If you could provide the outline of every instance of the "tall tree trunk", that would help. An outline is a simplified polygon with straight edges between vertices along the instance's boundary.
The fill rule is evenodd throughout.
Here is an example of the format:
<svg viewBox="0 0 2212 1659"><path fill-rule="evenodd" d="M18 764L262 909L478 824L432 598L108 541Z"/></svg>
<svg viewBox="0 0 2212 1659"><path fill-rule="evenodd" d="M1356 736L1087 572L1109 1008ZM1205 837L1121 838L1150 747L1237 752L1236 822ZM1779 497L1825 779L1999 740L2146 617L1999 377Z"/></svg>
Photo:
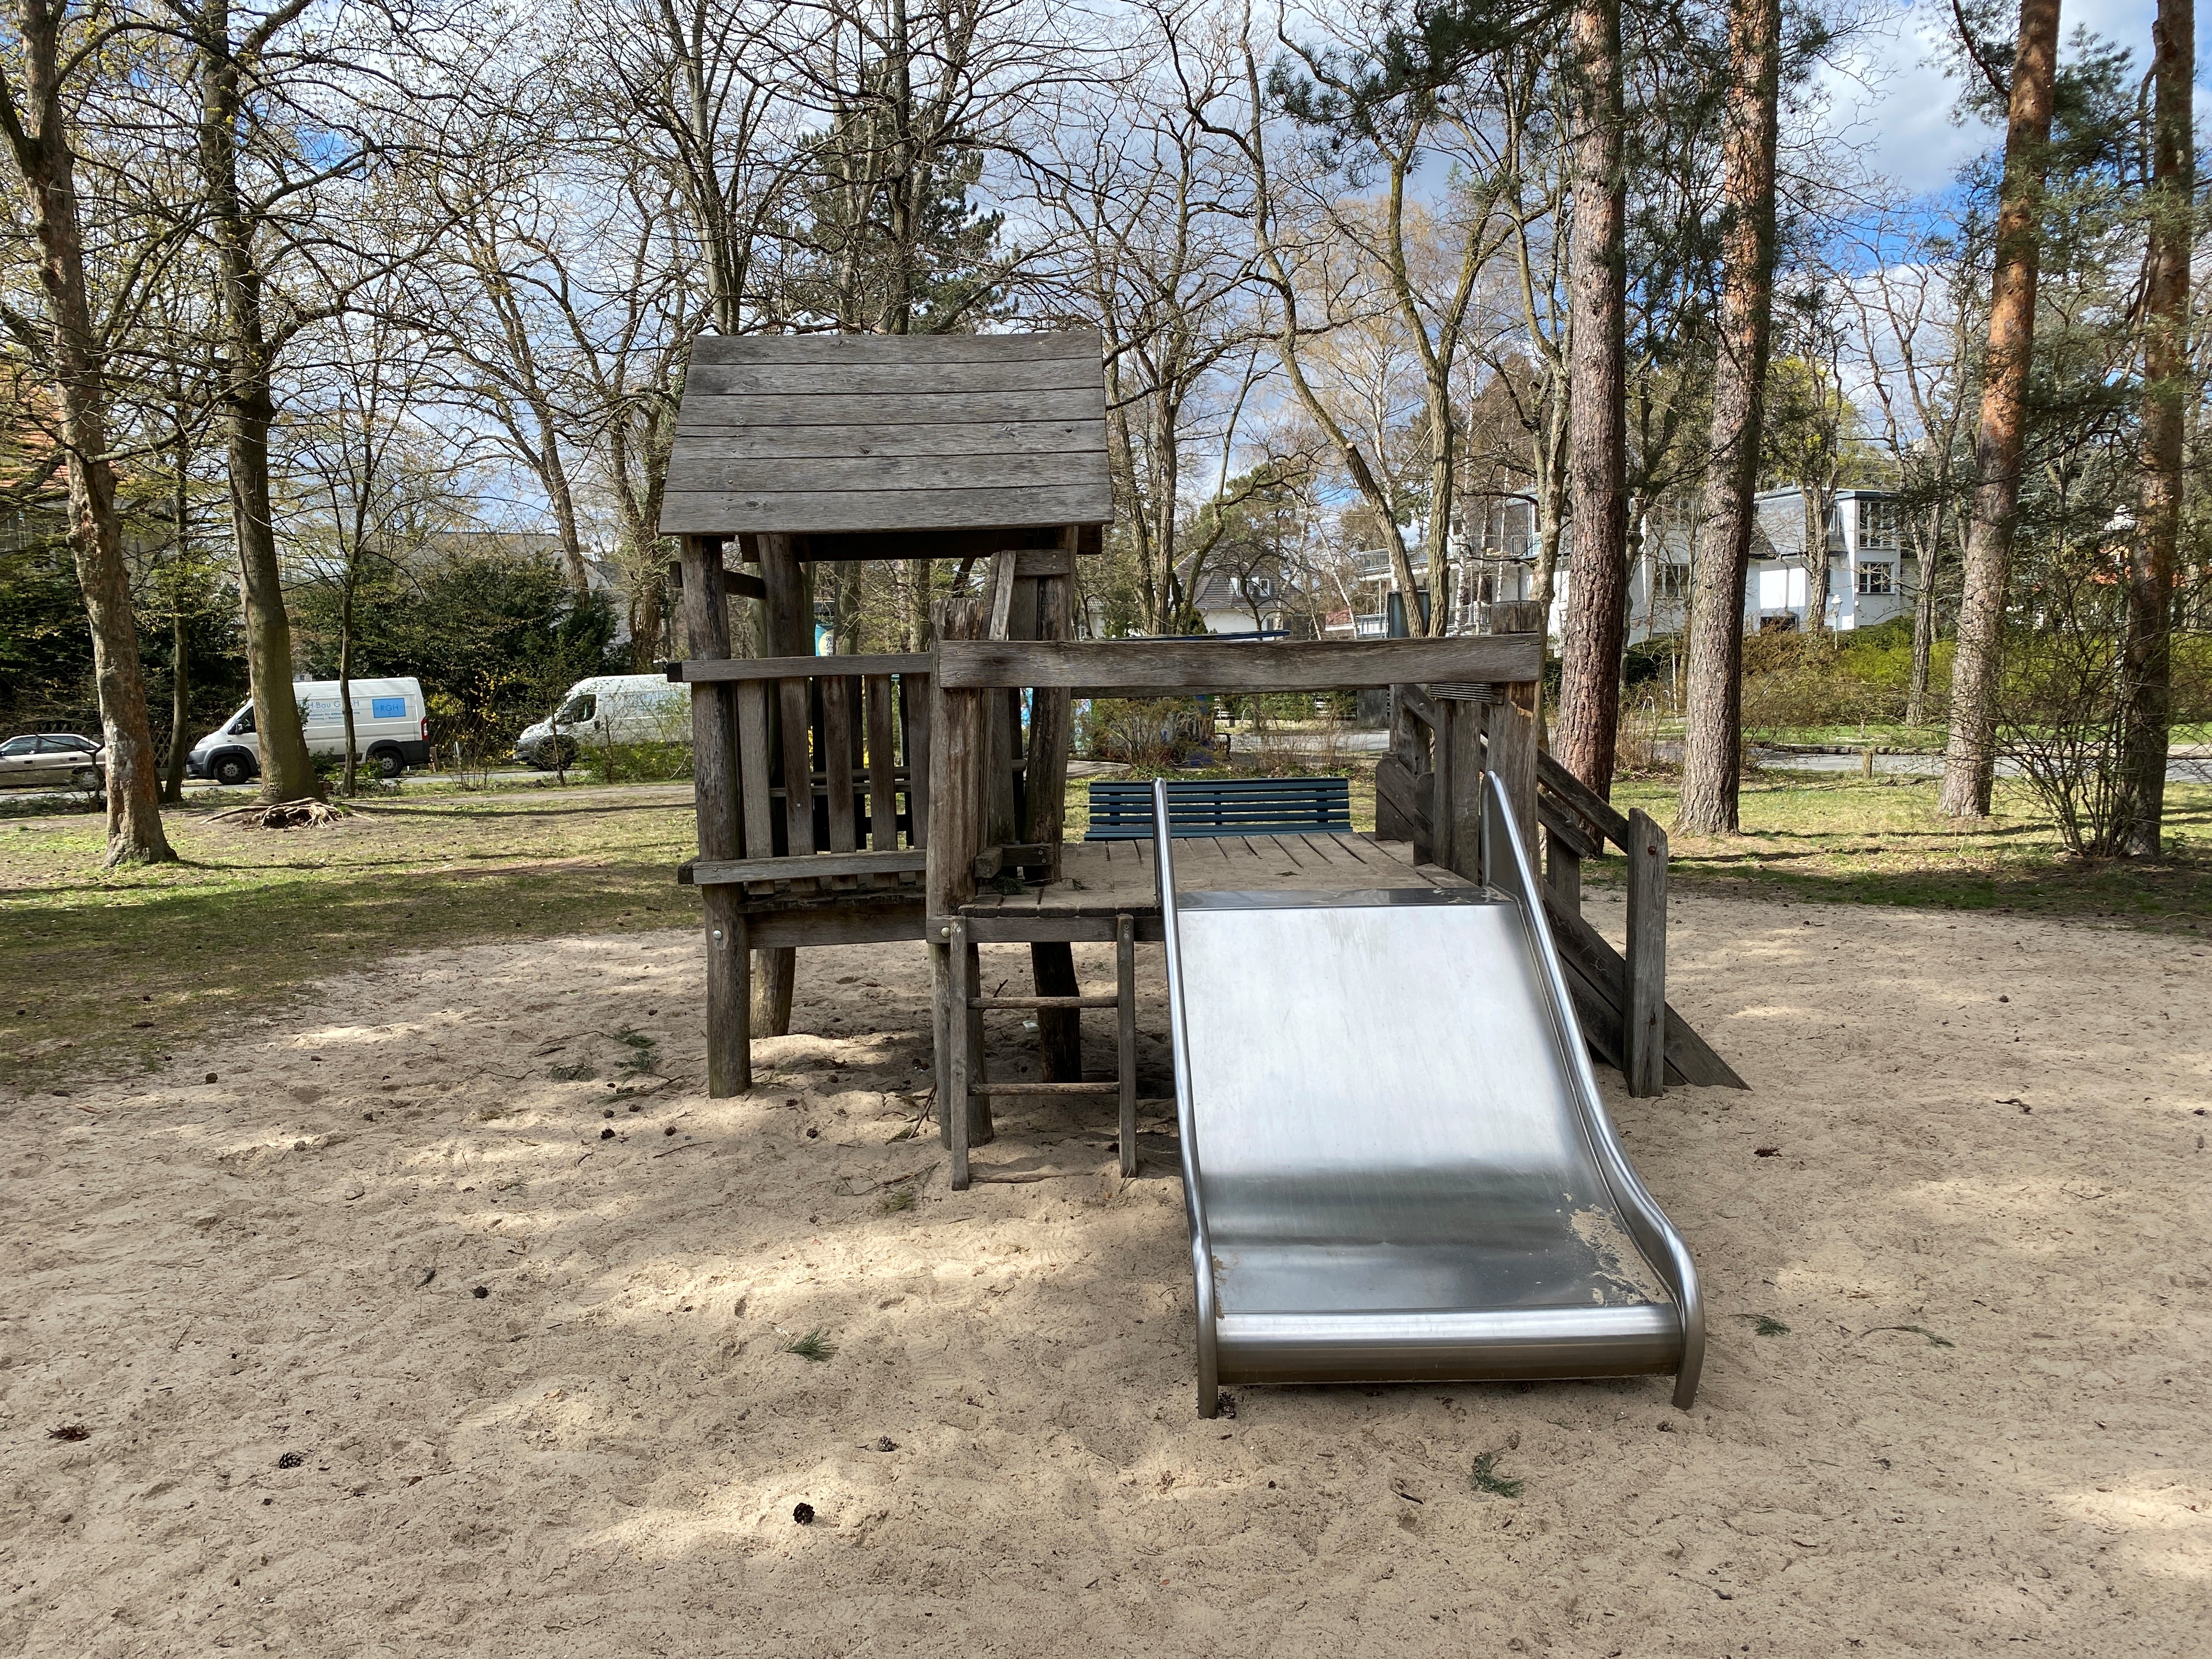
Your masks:
<svg viewBox="0 0 2212 1659"><path fill-rule="evenodd" d="M2122 800L2113 831L2114 850L2130 859L2157 859L2161 852L2163 802L2172 717L2172 635L2183 489L2187 391L2191 243L2194 228L2193 78L2195 52L2193 0L2161 0L2154 27L2153 79L2155 84L2144 355L2143 435L2138 526L2128 561L2122 726Z"/></svg>
<svg viewBox="0 0 2212 1659"><path fill-rule="evenodd" d="M1730 82L1723 144L1725 209L1723 262L1709 470L1690 617L1683 770L1677 822L1679 834L1732 834L1739 830L1744 613L1769 357L1776 233L1775 185L1780 52L1780 0L1736 0L1730 11Z"/></svg>
<svg viewBox="0 0 2212 1659"><path fill-rule="evenodd" d="M189 718L188 633L180 591L173 598L171 620L173 660L171 694L171 727L168 750L163 763L159 797L164 805L180 805L190 740Z"/></svg>
<svg viewBox="0 0 2212 1659"><path fill-rule="evenodd" d="M355 593L358 580L352 557L349 557L341 599L341 632L338 669L338 680L344 748L341 789L344 798L352 799L357 795L357 739L351 690L354 642Z"/></svg>
<svg viewBox="0 0 2212 1659"><path fill-rule="evenodd" d="M1571 507L1573 540L1567 613L1562 644L1562 690L1554 751L1571 772L1600 793L1609 793L1617 741L1626 591L1625 194L1620 0L1577 0L1570 21L1577 101L1572 264Z"/></svg>
<svg viewBox="0 0 2212 1659"><path fill-rule="evenodd" d="M248 656L264 797L276 802L305 799L319 793L294 692L292 647L271 514L269 439L275 416L270 356L263 310L264 279L255 241L256 225L238 179L238 144L243 98L238 63L231 40L228 0L206 0L194 29L200 106L198 145L206 208L218 263L225 374L221 390L234 529L245 597Z"/></svg>
<svg viewBox="0 0 2212 1659"><path fill-rule="evenodd" d="M1826 615L1830 579L1826 530L1829 495L1818 483L1801 483L1800 491L1804 516L1806 540L1803 563L1807 579L1808 631L1823 636L1828 632Z"/></svg>
<svg viewBox="0 0 2212 1659"><path fill-rule="evenodd" d="M1988 815L1994 772L1994 722L2010 558L2019 494L2027 393L2032 361L2042 215L2060 21L2060 0L2021 0L1996 242L1996 267L1975 457L1977 477L1966 539L1945 772L1939 795L1941 809L1954 818Z"/></svg>
<svg viewBox="0 0 2212 1659"><path fill-rule="evenodd" d="M589 572L584 556L573 493L561 452L558 426L550 405L541 403L533 410L539 429L540 475L554 512L562 551L563 567L571 589L580 600L589 593Z"/></svg>
<svg viewBox="0 0 2212 1659"><path fill-rule="evenodd" d="M180 425L171 506L174 547L172 554L171 613L173 666L171 677L171 726L168 748L162 770L159 797L165 805L180 805L189 745L189 689L188 633L185 607L185 585L189 550L189 453Z"/></svg>
<svg viewBox="0 0 2212 1659"><path fill-rule="evenodd" d="M1923 528L1915 532L1918 581L1915 597L1911 665L1905 714L1905 725L1917 727L1924 722L1930 678L1933 651L1938 621L1937 580L1939 576L1942 508L1939 504L1928 508Z"/></svg>
<svg viewBox="0 0 2212 1659"><path fill-rule="evenodd" d="M59 410L67 471L72 545L93 643L94 671L105 741L107 796L106 866L173 859L161 820L155 757L108 449L107 407L100 334L94 323L84 262L82 222L66 123L60 45L67 18L67 0L21 0L15 17L23 82L20 108L12 73L0 76L0 119L24 183L40 252L39 276L50 313L50 368Z"/></svg>

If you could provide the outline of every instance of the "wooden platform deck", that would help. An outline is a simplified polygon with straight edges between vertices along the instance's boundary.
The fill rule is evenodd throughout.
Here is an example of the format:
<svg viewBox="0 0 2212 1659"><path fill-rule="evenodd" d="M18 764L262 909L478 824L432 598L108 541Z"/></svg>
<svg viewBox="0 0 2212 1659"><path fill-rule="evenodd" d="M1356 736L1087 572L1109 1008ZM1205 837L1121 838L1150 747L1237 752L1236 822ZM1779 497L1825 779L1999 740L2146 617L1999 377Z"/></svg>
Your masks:
<svg viewBox="0 0 2212 1659"><path fill-rule="evenodd" d="M1012 894L981 890L962 908L974 943L1112 941L1119 914L1134 918L1139 939L1157 942L1163 938L1151 842L1073 842L1064 846L1060 880ZM1410 842L1381 841L1357 833L1180 838L1173 849L1179 890L1335 890L1468 885L1462 878L1439 866L1416 863Z"/></svg>

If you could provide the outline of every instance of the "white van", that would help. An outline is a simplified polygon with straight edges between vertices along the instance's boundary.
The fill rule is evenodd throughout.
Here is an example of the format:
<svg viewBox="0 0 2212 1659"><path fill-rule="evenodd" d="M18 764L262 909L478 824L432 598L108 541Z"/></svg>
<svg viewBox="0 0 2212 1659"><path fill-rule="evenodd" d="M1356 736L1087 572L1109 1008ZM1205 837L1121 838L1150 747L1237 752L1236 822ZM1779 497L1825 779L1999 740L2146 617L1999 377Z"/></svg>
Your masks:
<svg viewBox="0 0 2212 1659"><path fill-rule="evenodd" d="M385 778L397 777L410 766L427 765L431 758L424 696L417 678L356 678L350 682L358 756ZM253 707L250 700L215 731L201 739L187 755L187 775L229 785L243 783L260 771ZM296 682L292 688L301 712L305 741L310 754L343 756L346 744L339 682Z"/></svg>
<svg viewBox="0 0 2212 1659"><path fill-rule="evenodd" d="M571 686L554 714L526 728L515 740L515 758L542 769L553 769L564 754L571 762L583 746L663 743L690 745L690 688L658 675L592 676Z"/></svg>

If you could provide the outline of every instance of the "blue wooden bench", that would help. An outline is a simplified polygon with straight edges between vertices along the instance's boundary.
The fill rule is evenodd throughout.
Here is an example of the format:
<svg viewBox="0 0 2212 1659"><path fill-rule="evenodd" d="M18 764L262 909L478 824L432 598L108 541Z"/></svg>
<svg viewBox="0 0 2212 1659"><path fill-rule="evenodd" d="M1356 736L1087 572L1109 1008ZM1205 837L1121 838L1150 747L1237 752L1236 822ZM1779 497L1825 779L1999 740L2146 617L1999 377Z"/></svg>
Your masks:
<svg viewBox="0 0 2212 1659"><path fill-rule="evenodd" d="M1171 835L1177 838L1350 832L1349 780L1344 777L1170 780L1168 783ZM1097 780L1090 784L1087 841L1150 840L1153 835L1152 784L1148 781Z"/></svg>

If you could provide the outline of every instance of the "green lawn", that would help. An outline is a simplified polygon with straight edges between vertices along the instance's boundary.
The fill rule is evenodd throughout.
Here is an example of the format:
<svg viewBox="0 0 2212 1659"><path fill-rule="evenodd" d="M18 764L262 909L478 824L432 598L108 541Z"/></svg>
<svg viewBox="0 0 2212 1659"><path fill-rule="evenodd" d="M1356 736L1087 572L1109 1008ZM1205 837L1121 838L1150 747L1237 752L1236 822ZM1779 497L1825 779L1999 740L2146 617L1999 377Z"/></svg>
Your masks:
<svg viewBox="0 0 2212 1659"><path fill-rule="evenodd" d="M183 861L157 869L101 872L101 819L64 814L0 823L0 1063L16 1083L46 1086L89 1066L160 1066L164 1056L223 1021L270 1012L325 975L411 949L513 938L684 925L697 915L694 893L673 884L673 867L695 848L689 787L532 789L484 794L409 793L372 799L330 827L271 833L215 822L205 805L171 811L166 821ZM2170 785L2166 823L2180 856L2153 870L2069 859L2024 791L2002 785L1995 818L1958 824L1936 813L1934 780L1764 774L1747 782L1741 838L1674 838L1676 885L1822 900L2104 916L2148 925L2204 925L2212 915L2212 787ZM1655 778L1623 780L1613 798L1673 824L1674 783ZM1372 828L1373 756L1349 763L1355 825ZM1079 837L1085 822L1086 782L1070 783L1067 834ZM1618 867L1596 862L1585 878L1603 884Z"/></svg>
<svg viewBox="0 0 2212 1659"><path fill-rule="evenodd" d="M92 815L35 817L0 824L0 1059L15 1081L36 1085L95 1062L156 1065L165 1053L242 1011L264 1012L325 975L404 950L495 939L676 925L697 915L692 890L674 884L674 866L696 850L689 787L671 788L536 790L488 794L404 794L362 802L348 818L328 827L274 832L213 822L208 807L171 810L164 817L181 862L150 869L101 872L102 819Z"/></svg>
<svg viewBox="0 0 2212 1659"><path fill-rule="evenodd" d="M2056 831L2024 787L2000 781L1992 818L1978 823L1953 821L1936 811L1937 779L1753 774L1740 799L1744 834L1735 837L1673 836L1671 878L1676 884L1718 884L1807 899L2103 916L2199 925L2212 914L2212 786L2168 784L2164 824L2179 855L2158 867L2083 860L2068 856ZM1613 799L1621 806L1641 806L1672 832L1677 792L1672 779L1632 779L1616 784Z"/></svg>

